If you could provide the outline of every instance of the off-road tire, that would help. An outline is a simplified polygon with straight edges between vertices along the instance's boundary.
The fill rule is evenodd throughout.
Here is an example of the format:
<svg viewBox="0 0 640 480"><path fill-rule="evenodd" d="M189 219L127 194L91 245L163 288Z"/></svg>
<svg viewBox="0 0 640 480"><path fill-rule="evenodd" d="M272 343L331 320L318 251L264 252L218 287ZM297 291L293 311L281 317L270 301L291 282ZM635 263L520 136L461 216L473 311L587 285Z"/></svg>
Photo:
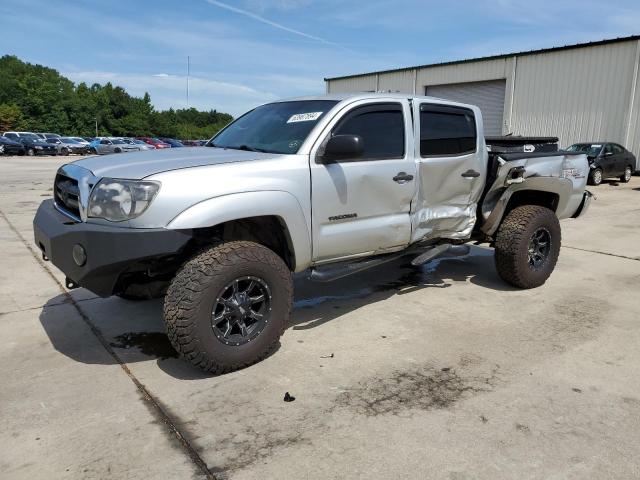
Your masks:
<svg viewBox="0 0 640 480"><path fill-rule="evenodd" d="M498 230L495 243L495 263L499 276L506 282L514 286L525 289L534 288L544 284L553 271L557 261L561 244L561 231L558 219L553 211L543 206L526 205L518 207L511 211L503 221ZM528 257L529 242L533 234L541 228L546 229L550 235L550 250L543 263L538 269L530 265Z"/></svg>
<svg viewBox="0 0 640 480"><path fill-rule="evenodd" d="M588 181L589 185L598 186L602 183L603 176L603 172L600 168L596 168L591 170L588 176ZM599 171L599 175L595 173Z"/></svg>
<svg viewBox="0 0 640 480"><path fill-rule="evenodd" d="M633 173L633 169L629 166L627 166L624 173L620 176L620 182L623 183L628 183L630 180Z"/></svg>
<svg viewBox="0 0 640 480"><path fill-rule="evenodd" d="M169 339L174 348L192 364L206 371L216 374L226 373L249 366L265 358L276 348L289 320L292 306L293 288L292 274L286 264L276 253L264 246L250 241L232 241L215 245L194 256L182 266L170 284L164 301L164 318ZM226 345L215 336L212 324L212 311L216 298L228 283L242 276L254 276L265 280L271 292L271 311L269 320L259 335L250 342L240 345Z"/></svg>

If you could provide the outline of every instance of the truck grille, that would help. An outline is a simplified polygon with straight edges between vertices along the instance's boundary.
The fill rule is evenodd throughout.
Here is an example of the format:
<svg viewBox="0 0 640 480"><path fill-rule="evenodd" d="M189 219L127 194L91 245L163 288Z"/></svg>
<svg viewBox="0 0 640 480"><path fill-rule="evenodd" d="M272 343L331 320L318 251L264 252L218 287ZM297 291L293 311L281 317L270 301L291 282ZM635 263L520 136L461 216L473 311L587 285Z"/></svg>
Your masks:
<svg viewBox="0 0 640 480"><path fill-rule="evenodd" d="M80 218L79 190L78 181L61 174L57 174L54 183L54 198L55 202L59 208L67 212L76 218Z"/></svg>

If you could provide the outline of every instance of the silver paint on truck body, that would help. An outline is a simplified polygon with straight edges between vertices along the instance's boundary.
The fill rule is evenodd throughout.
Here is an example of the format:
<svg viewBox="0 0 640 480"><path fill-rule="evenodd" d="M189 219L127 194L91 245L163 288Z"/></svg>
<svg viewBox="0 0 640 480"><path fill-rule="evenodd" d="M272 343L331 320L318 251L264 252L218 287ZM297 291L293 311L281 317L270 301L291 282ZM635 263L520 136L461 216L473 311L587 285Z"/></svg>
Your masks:
<svg viewBox="0 0 640 480"><path fill-rule="evenodd" d="M110 223L105 220L85 218L90 190L89 185L103 177L152 180L160 182L161 188L147 210L137 218L112 225L124 228L161 228L185 230L216 226L224 222L252 217L275 216L286 229L294 251L296 272L314 265L402 250L415 242L433 239L469 239L478 219L477 205L485 187L488 165L481 113L476 107L429 97L394 94L349 94L299 98L294 100L338 100L337 104L318 121L295 154L274 154L210 147L157 150L107 157L90 157L63 167L62 171L76 177L81 186L82 220L94 223ZM581 207L588 169L586 156L553 156L520 159L503 163L480 208L483 232L492 234L499 224L511 194L526 189L559 194L558 218L569 218ZM405 124L405 154L403 158L365 161L356 159L328 164L319 162L319 156L335 125L354 108L379 103L401 105ZM477 139L476 152L464 155L422 158L420 154L420 107L422 103L463 107L473 111L476 121ZM525 167L524 182L505 186L506 176L512 166ZM414 176L409 182L398 182L393 179L400 171ZM480 172L477 177L467 178L460 175L468 170ZM584 172L583 178L563 176L568 172Z"/></svg>

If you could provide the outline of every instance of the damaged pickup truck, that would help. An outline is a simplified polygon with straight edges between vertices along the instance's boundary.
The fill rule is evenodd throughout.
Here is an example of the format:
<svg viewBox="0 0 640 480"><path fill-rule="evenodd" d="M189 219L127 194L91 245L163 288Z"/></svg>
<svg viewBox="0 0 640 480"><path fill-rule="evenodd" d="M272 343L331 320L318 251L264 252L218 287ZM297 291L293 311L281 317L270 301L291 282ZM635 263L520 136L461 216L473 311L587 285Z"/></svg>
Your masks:
<svg viewBox="0 0 640 480"><path fill-rule="evenodd" d="M524 289L542 285L554 270L561 244L560 219L580 217L587 209L591 196L585 189L589 167L584 154L555 151L496 153L498 146L486 145L479 108L428 97L393 94L324 95L276 102L257 107L223 129L204 147L130 153L111 158L91 157L62 166L56 174L53 200L43 201L34 220L35 244L66 275L68 288L84 287L103 297L117 295L127 298L164 295L164 316L169 339L177 351L194 365L218 374L254 364L274 349L287 326L292 307L293 273L306 271L312 280L328 281L410 254L416 267L439 256L468 253L467 242L486 243L495 249L495 265L500 276L510 284Z"/></svg>

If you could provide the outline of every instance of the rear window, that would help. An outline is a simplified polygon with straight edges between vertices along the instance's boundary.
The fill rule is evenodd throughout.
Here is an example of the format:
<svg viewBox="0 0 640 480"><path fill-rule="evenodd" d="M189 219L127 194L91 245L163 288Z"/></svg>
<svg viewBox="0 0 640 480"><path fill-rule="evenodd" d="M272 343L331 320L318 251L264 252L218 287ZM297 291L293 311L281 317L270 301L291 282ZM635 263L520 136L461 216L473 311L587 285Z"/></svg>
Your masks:
<svg viewBox="0 0 640 480"><path fill-rule="evenodd" d="M420 153L422 157L460 155L476 151L477 138L475 120L472 110L464 108L435 105L421 105L420 114Z"/></svg>

